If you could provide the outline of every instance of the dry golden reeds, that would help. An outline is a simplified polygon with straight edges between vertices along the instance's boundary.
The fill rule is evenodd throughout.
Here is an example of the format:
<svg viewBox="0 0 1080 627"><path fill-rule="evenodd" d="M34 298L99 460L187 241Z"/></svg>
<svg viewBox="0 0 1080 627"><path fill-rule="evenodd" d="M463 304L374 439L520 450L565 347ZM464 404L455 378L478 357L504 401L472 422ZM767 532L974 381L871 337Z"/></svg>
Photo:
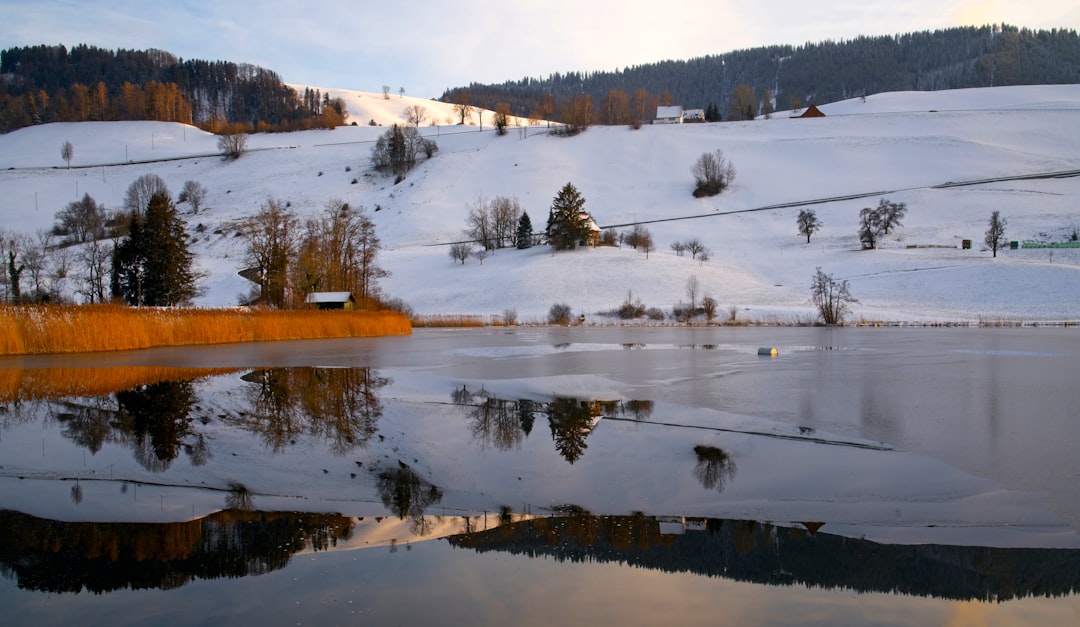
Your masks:
<svg viewBox="0 0 1080 627"><path fill-rule="evenodd" d="M469 328L489 326L494 326L493 317L485 319L485 317L477 315L428 315L426 316L415 316L412 321L413 326L417 327L440 328L455 328L460 327Z"/></svg>
<svg viewBox="0 0 1080 627"><path fill-rule="evenodd" d="M64 367L60 368L0 369L0 403L47 399L101 396L143 385L164 381L197 379L234 372L236 368L189 368L154 366L123 366L102 368L91 367L85 368Z"/></svg>
<svg viewBox="0 0 1080 627"><path fill-rule="evenodd" d="M115 305L92 305L88 306L0 306L0 355L18 355L128 350L156 347L257 341L406 335L411 333L411 325L405 314L389 311L326 311L310 310L280 311L239 309L133 308Z"/></svg>

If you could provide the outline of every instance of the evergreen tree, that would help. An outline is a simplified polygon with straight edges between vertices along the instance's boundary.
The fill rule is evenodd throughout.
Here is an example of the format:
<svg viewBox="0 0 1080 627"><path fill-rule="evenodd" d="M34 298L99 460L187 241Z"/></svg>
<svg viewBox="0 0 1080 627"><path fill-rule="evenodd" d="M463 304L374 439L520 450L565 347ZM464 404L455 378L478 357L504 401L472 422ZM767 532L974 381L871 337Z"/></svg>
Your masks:
<svg viewBox="0 0 1080 627"><path fill-rule="evenodd" d="M532 247L532 227L531 220L527 212L524 212L519 219L516 234L516 245L518 249L526 249Z"/></svg>
<svg viewBox="0 0 1080 627"><path fill-rule="evenodd" d="M119 296L130 305L172 306L189 302L196 294L196 275L192 267L193 258L188 248L185 227L172 201L165 194L156 194L151 197L144 213L131 213L129 236L118 245L114 253L113 266L114 296Z"/></svg>
<svg viewBox="0 0 1080 627"><path fill-rule="evenodd" d="M581 242L586 241L589 236L589 215L584 209L585 200L574 186L568 182L558 193L554 199L550 211L547 233L550 244L557 250L575 249Z"/></svg>
<svg viewBox="0 0 1080 627"><path fill-rule="evenodd" d="M127 233L127 238L115 245L112 258L111 281L110 288L114 299L120 299L131 305L138 306L143 305L142 286L145 263L145 254L142 244L145 240L142 227L143 222L139 212L130 212Z"/></svg>

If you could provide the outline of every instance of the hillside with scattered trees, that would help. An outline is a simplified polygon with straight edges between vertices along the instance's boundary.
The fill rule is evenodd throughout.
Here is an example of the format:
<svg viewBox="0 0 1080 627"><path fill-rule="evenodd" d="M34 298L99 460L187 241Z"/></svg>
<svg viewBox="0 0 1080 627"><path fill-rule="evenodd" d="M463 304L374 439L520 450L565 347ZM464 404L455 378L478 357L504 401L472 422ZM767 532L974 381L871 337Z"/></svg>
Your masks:
<svg viewBox="0 0 1080 627"><path fill-rule="evenodd" d="M668 60L611 71L555 73L544 79L529 78L497 84L474 84L445 91L441 100L492 109L503 103L513 115L564 120L582 108L581 98L591 99L595 123L616 124L650 121L658 105L672 104L706 110L706 120L740 120L784 110L892 91L925 91L994 86L1080 83L1080 37L1075 30L1033 30L1004 25L961 27L897 35L863 36L844 41L825 41L797 46L773 45L678 61Z"/></svg>

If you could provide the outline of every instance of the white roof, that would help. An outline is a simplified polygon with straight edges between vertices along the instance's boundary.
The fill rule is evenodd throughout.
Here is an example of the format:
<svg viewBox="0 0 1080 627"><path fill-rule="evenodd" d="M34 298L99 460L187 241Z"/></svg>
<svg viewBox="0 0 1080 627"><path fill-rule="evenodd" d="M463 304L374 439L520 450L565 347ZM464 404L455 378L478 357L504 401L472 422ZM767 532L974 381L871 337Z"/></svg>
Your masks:
<svg viewBox="0 0 1080 627"><path fill-rule="evenodd" d="M351 292L345 291L339 292L313 292L308 295L305 300L306 303L328 303L345 302L351 299Z"/></svg>
<svg viewBox="0 0 1080 627"><path fill-rule="evenodd" d="M658 106L656 116L658 119L669 118L677 118L683 115L683 110L681 106Z"/></svg>

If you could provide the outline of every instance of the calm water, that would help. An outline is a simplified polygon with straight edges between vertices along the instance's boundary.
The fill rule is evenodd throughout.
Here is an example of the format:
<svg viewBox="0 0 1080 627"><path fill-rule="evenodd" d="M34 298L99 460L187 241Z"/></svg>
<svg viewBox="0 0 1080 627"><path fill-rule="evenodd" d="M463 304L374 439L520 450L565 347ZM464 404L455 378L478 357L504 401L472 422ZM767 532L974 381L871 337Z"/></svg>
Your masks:
<svg viewBox="0 0 1080 627"><path fill-rule="evenodd" d="M1080 620L1080 423L1077 419L1080 340L1075 329L569 329L421 330L406 338L245 345L0 361L0 603L17 624L400 624L410 621L495 623L756 624L1069 624ZM758 356L759 347L777 347L778 357Z"/></svg>

